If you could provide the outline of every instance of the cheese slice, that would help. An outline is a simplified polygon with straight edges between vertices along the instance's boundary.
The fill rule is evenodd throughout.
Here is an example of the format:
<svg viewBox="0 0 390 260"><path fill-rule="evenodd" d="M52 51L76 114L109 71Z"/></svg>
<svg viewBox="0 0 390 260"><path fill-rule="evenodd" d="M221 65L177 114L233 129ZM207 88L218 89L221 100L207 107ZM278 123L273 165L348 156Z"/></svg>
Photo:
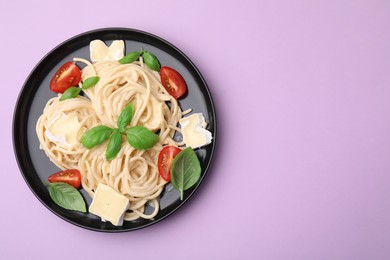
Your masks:
<svg viewBox="0 0 390 260"><path fill-rule="evenodd" d="M114 40L109 47L102 41L100 40L94 40L90 42L90 58L92 62L111 60L118 60L124 57L124 51L125 45L123 40Z"/></svg>
<svg viewBox="0 0 390 260"><path fill-rule="evenodd" d="M97 188L95 192L94 197L88 211L100 217L103 221L107 221L111 222L114 226L119 226L123 225L123 221L125 212L126 212L130 205L129 200L123 195L117 192L112 188L106 185L100 183Z"/></svg>
<svg viewBox="0 0 390 260"><path fill-rule="evenodd" d="M80 131L82 130L81 126L76 114L67 114L61 113L54 119L50 126L46 129L45 134L50 141L58 143L63 145L70 146L75 145L79 143L79 136L81 135Z"/></svg>
<svg viewBox="0 0 390 260"><path fill-rule="evenodd" d="M183 138L184 143L188 146L192 147L193 149L210 144L212 140L212 136L211 132L205 129L207 125L204 117L202 113L196 113L186 117L179 120L181 127Z"/></svg>

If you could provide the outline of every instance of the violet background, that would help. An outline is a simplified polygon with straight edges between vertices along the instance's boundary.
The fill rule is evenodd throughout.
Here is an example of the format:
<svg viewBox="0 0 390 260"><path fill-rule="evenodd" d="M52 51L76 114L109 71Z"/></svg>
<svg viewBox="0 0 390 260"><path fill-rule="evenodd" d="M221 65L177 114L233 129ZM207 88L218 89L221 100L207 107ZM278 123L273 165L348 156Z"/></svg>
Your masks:
<svg viewBox="0 0 390 260"><path fill-rule="evenodd" d="M390 101L390 0L332 1L287 0L195 1L118 1L12 1L0 1L1 53L1 82L2 98L0 104L1 125L0 152L2 184L0 190L1 213L0 252L1 259L111 259L327 259L390 259ZM198 67L208 84L215 102L218 118L218 148L212 168L201 187L187 205L161 223L134 232L111 234L89 231L72 225L54 215L40 203L29 189L21 175L14 156L12 140L12 118L16 100L25 80L35 65L46 53L65 40L82 32L105 27L125 27L143 30L164 38L183 51Z"/></svg>

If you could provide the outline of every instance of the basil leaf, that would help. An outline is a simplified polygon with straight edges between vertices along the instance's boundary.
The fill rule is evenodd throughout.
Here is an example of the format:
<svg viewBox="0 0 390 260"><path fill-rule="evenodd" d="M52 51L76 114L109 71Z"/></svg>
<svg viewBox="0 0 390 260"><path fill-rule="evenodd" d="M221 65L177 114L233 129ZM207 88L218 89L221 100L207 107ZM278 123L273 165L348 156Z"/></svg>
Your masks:
<svg viewBox="0 0 390 260"><path fill-rule="evenodd" d="M106 126L97 126L92 128L84 133L81 138L81 142L86 148L90 149L97 145L102 143L109 138L109 137L113 131L114 130Z"/></svg>
<svg viewBox="0 0 390 260"><path fill-rule="evenodd" d="M123 57L122 59L121 59L117 61L122 64L126 64L131 63L135 61L140 57L141 53L142 52L133 51L135 52L132 52Z"/></svg>
<svg viewBox="0 0 390 260"><path fill-rule="evenodd" d="M79 94L81 90L80 88L76 87L71 87L69 88L63 93L59 99L61 101L63 101L67 99L74 98L79 95Z"/></svg>
<svg viewBox="0 0 390 260"><path fill-rule="evenodd" d="M143 56L145 64L152 70L157 71L161 70L160 69L160 65L158 59L157 60L156 56L149 52L145 51L144 50Z"/></svg>
<svg viewBox="0 0 390 260"><path fill-rule="evenodd" d="M85 80L82 85L82 89L87 89L96 85L100 78L100 77L95 76L97 77L90 77Z"/></svg>
<svg viewBox="0 0 390 260"><path fill-rule="evenodd" d="M192 187L200 179L201 171L200 162L196 154L191 147L187 147L180 152L173 160L171 166L170 172L172 185L179 191L181 200L183 200L183 195L184 191Z"/></svg>
<svg viewBox="0 0 390 260"><path fill-rule="evenodd" d="M106 158L107 160L111 160L115 158L119 152L121 147L122 139L122 134L119 132L115 132L110 138L107 147L106 154Z"/></svg>
<svg viewBox="0 0 390 260"><path fill-rule="evenodd" d="M86 207L85 202L79 191L72 186L66 183L61 182L57 182L55 183L50 183L48 184L48 188L50 196L55 203L61 207L66 209L78 211L82 212L86 212Z"/></svg>
<svg viewBox="0 0 390 260"><path fill-rule="evenodd" d="M132 103L129 103L121 113L118 119L118 127L120 132L124 132L126 127L130 122L133 116L133 110L134 108Z"/></svg>
<svg viewBox="0 0 390 260"><path fill-rule="evenodd" d="M126 133L129 144L135 148L139 150L145 150L150 148L157 142L158 138L158 136L148 129L142 126L135 126L126 130Z"/></svg>

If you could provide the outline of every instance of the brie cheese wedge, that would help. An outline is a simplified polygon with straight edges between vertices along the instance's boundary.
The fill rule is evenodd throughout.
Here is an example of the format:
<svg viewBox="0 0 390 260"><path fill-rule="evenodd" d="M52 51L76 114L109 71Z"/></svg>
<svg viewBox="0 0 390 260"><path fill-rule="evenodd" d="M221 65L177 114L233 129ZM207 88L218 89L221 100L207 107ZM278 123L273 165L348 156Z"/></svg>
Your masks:
<svg viewBox="0 0 390 260"><path fill-rule="evenodd" d="M212 136L211 132L205 129L206 125L205 119L202 113L196 113L189 116L183 118L179 120L181 127L183 138L184 143L188 146L192 147L193 149L204 146L210 144L212 140Z"/></svg>
<svg viewBox="0 0 390 260"><path fill-rule="evenodd" d="M67 114L61 113L56 117L45 132L46 137L52 142L58 143L67 146L73 146L79 143L79 138L81 134L80 132L82 129L79 121L76 114Z"/></svg>
<svg viewBox="0 0 390 260"><path fill-rule="evenodd" d="M102 61L113 60L118 60L124 57L124 51L125 45L123 40L114 40L109 47L102 41L100 40L94 40L90 42L90 58L92 62Z"/></svg>
<svg viewBox="0 0 390 260"><path fill-rule="evenodd" d="M91 204L89 208L89 212L101 217L102 220L111 222L114 226L119 226L123 225L124 215L128 209L130 205L129 200L123 195L119 193L112 188L107 185L100 183L97 188L95 192L94 197Z"/></svg>

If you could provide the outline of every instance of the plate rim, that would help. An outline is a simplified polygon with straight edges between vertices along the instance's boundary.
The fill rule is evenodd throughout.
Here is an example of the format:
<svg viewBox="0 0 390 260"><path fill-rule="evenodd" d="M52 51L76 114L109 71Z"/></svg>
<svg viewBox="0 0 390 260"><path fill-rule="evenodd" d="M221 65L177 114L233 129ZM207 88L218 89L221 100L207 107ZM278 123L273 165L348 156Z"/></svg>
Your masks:
<svg viewBox="0 0 390 260"><path fill-rule="evenodd" d="M203 182L209 171L214 160L217 143L217 118L215 108L215 104L208 86L202 74L192 61L178 48L174 45L166 40L154 34L142 30L123 27L105 27L86 31L78 34L67 39L58 44L43 56L34 66L26 78L20 90L14 107L12 123L12 138L14 154L21 175L29 188L37 199L50 211L62 219L71 224L88 230L107 233L119 233L133 231L145 228L160 222L177 211L182 208L199 188ZM178 53L191 67L191 70L196 73L201 81L210 103L211 113L213 120L213 129L214 127L212 146L210 152L209 159L196 186L192 190L179 204L163 216L156 220L153 220L146 224L129 228L123 228L123 225L117 229L108 229L96 228L80 224L62 215L41 199L37 192L32 186L27 175L33 175L25 173L25 168L32 160L29 152L27 150L29 162L22 162L22 156L20 144L24 142L16 138L18 133L22 132L19 127L21 121L20 116L23 116L22 122L24 121L27 129L28 114L21 115L23 104L26 106L23 101L25 96L30 93L27 85L36 72L56 50L67 45L71 42L89 35L99 33L109 33L112 32L119 32L125 34L134 33L153 38L157 41L161 42ZM33 98L30 98L27 103L31 106ZM34 90L34 98L38 88ZM28 150L28 144L25 144ZM41 180L37 180L43 184ZM32 170L36 173L35 169Z"/></svg>

